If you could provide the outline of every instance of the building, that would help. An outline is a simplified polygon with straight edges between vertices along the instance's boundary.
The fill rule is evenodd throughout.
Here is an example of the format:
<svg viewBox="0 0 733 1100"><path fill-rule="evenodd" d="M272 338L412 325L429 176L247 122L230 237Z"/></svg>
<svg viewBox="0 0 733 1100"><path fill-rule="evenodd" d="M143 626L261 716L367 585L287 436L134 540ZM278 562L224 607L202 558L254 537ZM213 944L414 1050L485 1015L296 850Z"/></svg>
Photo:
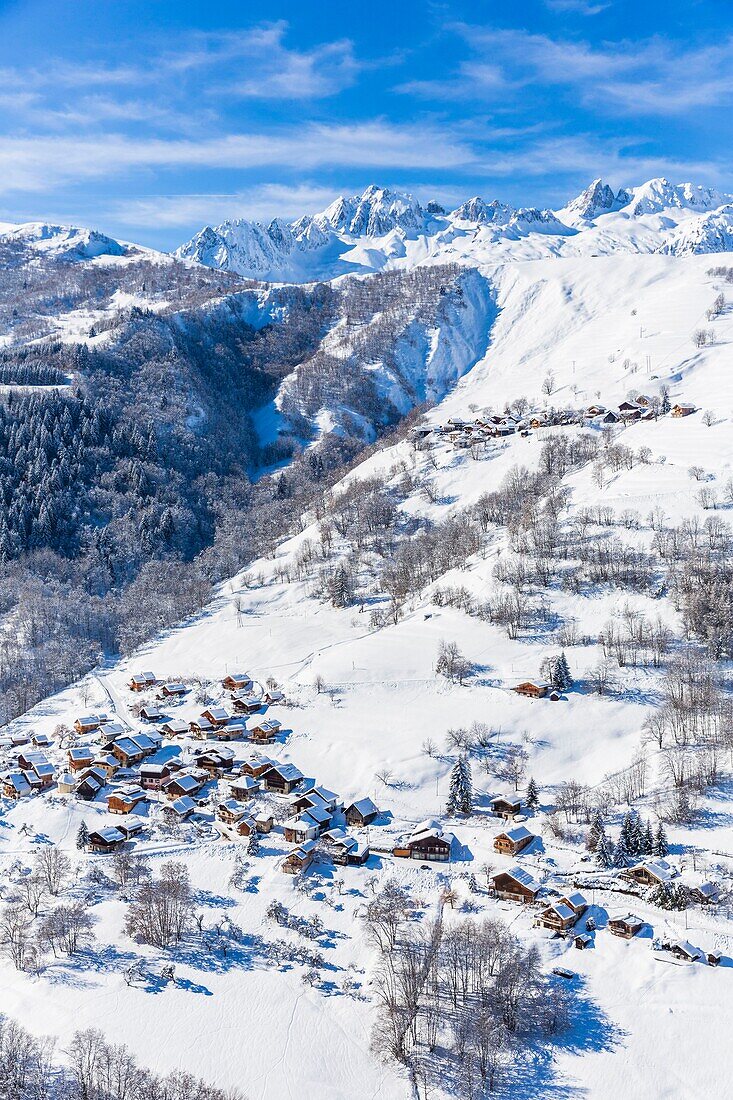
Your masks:
<svg viewBox="0 0 733 1100"><path fill-rule="evenodd" d="M696 410L694 405L683 403L676 403L671 410L671 416L674 418L681 418L693 414Z"/></svg>
<svg viewBox="0 0 733 1100"><path fill-rule="evenodd" d="M274 742L281 728L282 724L279 719L269 718L258 718L253 726L248 732L249 740L255 743L264 744L269 744Z"/></svg>
<svg viewBox="0 0 733 1100"><path fill-rule="evenodd" d="M146 754L144 746L140 745L137 740L129 737L122 737L112 743L110 749L112 754L120 763L123 767L128 768L138 764L144 759Z"/></svg>
<svg viewBox="0 0 733 1100"><path fill-rule="evenodd" d="M200 751L195 754L195 765L214 777L232 769L234 762L234 751L226 746L222 746L217 748Z"/></svg>
<svg viewBox="0 0 733 1100"><path fill-rule="evenodd" d="M438 822L433 820L426 820L417 826L411 835L403 842L399 842L392 851L395 856L420 860L446 862L450 861L453 842L455 838L452 833L444 832Z"/></svg>
<svg viewBox="0 0 733 1100"><path fill-rule="evenodd" d="M115 814L128 814L133 812L138 804L146 800L146 793L141 786L134 784L129 784L118 788L108 794L107 799L108 812Z"/></svg>
<svg viewBox="0 0 733 1100"><path fill-rule="evenodd" d="M587 908L587 901L581 893L574 893L569 895L565 895L550 904L542 911L538 919L540 926L556 931L563 932L572 927Z"/></svg>
<svg viewBox="0 0 733 1100"><path fill-rule="evenodd" d="M90 767L93 763L94 755L90 747L76 747L70 748L67 752L67 761L69 770L73 773L81 772Z"/></svg>
<svg viewBox="0 0 733 1100"><path fill-rule="evenodd" d="M234 673L226 676L222 681L222 687L227 690L234 692L251 690L253 685L253 681L250 675L246 673Z"/></svg>
<svg viewBox="0 0 733 1100"><path fill-rule="evenodd" d="M160 790L162 785L171 775L175 769L170 762L166 763L158 763L146 762L141 765L139 772L139 779L141 787L145 790L151 790L155 791Z"/></svg>
<svg viewBox="0 0 733 1100"><path fill-rule="evenodd" d="M54 780L54 768L43 752L25 752L18 755L18 766L26 773L26 777L33 787L37 786L41 789L46 789L52 785Z"/></svg>
<svg viewBox="0 0 733 1100"><path fill-rule="evenodd" d="M675 942L671 945L670 950L674 957L683 961L690 962L705 962L706 960L703 952L686 941L680 941Z"/></svg>
<svg viewBox="0 0 733 1100"><path fill-rule="evenodd" d="M640 918L632 914L620 914L609 918L608 923L608 928L611 933L622 938L630 939L637 935L643 927L645 922Z"/></svg>
<svg viewBox="0 0 733 1100"><path fill-rule="evenodd" d="M284 693L280 690L272 688L266 691L264 695L264 702L268 705L285 705L285 698Z"/></svg>
<svg viewBox="0 0 733 1100"><path fill-rule="evenodd" d="M164 715L158 706L154 704L142 706L139 713L141 719L146 722L153 723L163 721Z"/></svg>
<svg viewBox="0 0 733 1100"><path fill-rule="evenodd" d="M310 866L314 859L315 855L316 844L315 840L308 840L286 856L282 863L281 868L284 873L293 875L303 873Z"/></svg>
<svg viewBox="0 0 733 1100"><path fill-rule="evenodd" d="M525 697L535 699L546 697L550 689L550 685L543 681L524 681L517 685L513 688L514 692Z"/></svg>
<svg viewBox="0 0 733 1100"><path fill-rule="evenodd" d="M336 794L324 787L313 784L292 796L291 805L294 812L298 812L315 808L327 811L330 815L336 812L338 801Z"/></svg>
<svg viewBox="0 0 733 1100"><path fill-rule="evenodd" d="M132 676L129 686L130 690L134 692L140 692L148 689L154 686L157 682L155 675L151 672L143 672Z"/></svg>
<svg viewBox="0 0 733 1100"><path fill-rule="evenodd" d="M192 797L200 791L203 785L202 779L198 776L187 773L173 776L166 780L161 784L161 788L166 798L170 801L174 801L184 796Z"/></svg>
<svg viewBox="0 0 733 1100"><path fill-rule="evenodd" d="M226 824L231 825L239 823L243 818L247 816L247 811L246 807L232 798L220 803L217 808L216 815L219 820Z"/></svg>
<svg viewBox="0 0 733 1100"><path fill-rule="evenodd" d="M286 841L299 844L306 840L315 839L330 824L331 816L329 811L315 807L304 811L300 816L286 820L283 826L283 830Z"/></svg>
<svg viewBox="0 0 733 1100"><path fill-rule="evenodd" d="M108 827L98 830L90 831L88 837L87 846L89 851L104 853L109 853L121 847L125 842L126 838L125 834L121 829L114 827Z"/></svg>
<svg viewBox="0 0 733 1100"><path fill-rule="evenodd" d="M342 829L336 828L323 833L323 839L334 863L338 865L363 865L368 860L370 853L369 847L355 837L349 835Z"/></svg>
<svg viewBox="0 0 733 1100"><path fill-rule="evenodd" d="M376 820L379 815L379 810L373 801L369 797L365 797L347 806L345 813L345 817L348 824L357 827L363 827L371 824Z"/></svg>
<svg viewBox="0 0 733 1100"><path fill-rule="evenodd" d="M644 861L620 871L620 876L644 886L655 886L670 882L677 874L677 870L662 858L649 861Z"/></svg>
<svg viewBox="0 0 733 1100"><path fill-rule="evenodd" d="M515 857L530 845L537 838L524 826L520 825L511 830L499 833L494 840L493 847L496 852Z"/></svg>
<svg viewBox="0 0 733 1100"><path fill-rule="evenodd" d="M31 793L31 785L23 771L19 769L5 772L0 780L2 795L7 798L16 801L25 796Z"/></svg>
<svg viewBox="0 0 733 1100"><path fill-rule="evenodd" d="M510 820L521 811L521 801L517 798L512 798L505 796L496 796L490 800L489 806L492 814L505 820Z"/></svg>
<svg viewBox="0 0 733 1100"><path fill-rule="evenodd" d="M248 715L259 711L263 705L263 697L260 693L249 690L248 691L238 692L232 696L232 703L235 713Z"/></svg>
<svg viewBox="0 0 733 1100"><path fill-rule="evenodd" d="M80 734L86 734L92 732L108 721L108 716L103 713L97 713L84 716L77 718L74 724L75 731Z"/></svg>
<svg viewBox="0 0 733 1100"><path fill-rule="evenodd" d="M202 712L200 717L205 720L215 729L226 725L229 721L230 717L226 709L220 706L210 706Z"/></svg>
<svg viewBox="0 0 733 1100"><path fill-rule="evenodd" d="M691 897L696 901L702 904L717 904L720 899L720 888L714 883L710 882L706 882L691 888L690 893Z"/></svg>
<svg viewBox="0 0 733 1100"><path fill-rule="evenodd" d="M259 778L272 768L277 766L277 761L271 759L267 757L256 755L243 763L241 770L241 774L255 778Z"/></svg>
<svg viewBox="0 0 733 1100"><path fill-rule="evenodd" d="M77 798L86 801L93 801L97 795L106 785L107 778L105 772L99 769L92 767L83 772L79 780L76 785L75 791Z"/></svg>
<svg viewBox="0 0 733 1100"><path fill-rule="evenodd" d="M578 934L574 938L574 946L576 949L583 950L592 946L593 942L593 936L586 932Z"/></svg>
<svg viewBox="0 0 733 1100"><path fill-rule="evenodd" d="M76 787L77 780L74 775L68 772L64 772L57 777L57 789L60 794L69 794L73 793Z"/></svg>
<svg viewBox="0 0 733 1100"><path fill-rule="evenodd" d="M540 890L540 886L528 871L516 865L509 870L500 872L492 877L493 890L496 897L525 904L531 903L535 901Z"/></svg>
<svg viewBox="0 0 733 1100"><path fill-rule="evenodd" d="M231 720L225 725L213 728L209 735L210 738L215 739L220 742L244 739L247 733L246 727L244 723L241 719Z"/></svg>
<svg viewBox="0 0 733 1100"><path fill-rule="evenodd" d="M172 697L182 697L187 693L188 689L182 682L170 682L163 685L160 692L160 695L165 698Z"/></svg>
<svg viewBox="0 0 733 1100"><path fill-rule="evenodd" d="M248 775L244 775L230 781L229 789L233 797L240 801L244 801L252 799L260 791L260 785L259 781Z"/></svg>
<svg viewBox="0 0 733 1100"><path fill-rule="evenodd" d="M248 813L245 813L239 821L237 827L237 833L243 837L248 837L254 832L259 832L255 819L251 817Z"/></svg>
<svg viewBox="0 0 733 1100"><path fill-rule="evenodd" d="M262 782L265 790L277 792L283 794L290 794L293 790L304 778L302 772L294 765L289 763L271 765L262 775Z"/></svg>
<svg viewBox="0 0 733 1100"><path fill-rule="evenodd" d="M112 779L120 767L120 761L115 757L108 753L101 753L94 758L92 765L93 769L103 771L106 776L108 781Z"/></svg>
<svg viewBox="0 0 733 1100"><path fill-rule="evenodd" d="M189 729L189 723L181 719L172 718L167 720L161 724L160 731L166 738L173 738L182 736L188 733Z"/></svg>
<svg viewBox="0 0 733 1100"><path fill-rule="evenodd" d="M188 819L192 814L196 812L196 805L191 797L184 795L173 800L168 805L164 807L164 813L168 816L180 821Z"/></svg>

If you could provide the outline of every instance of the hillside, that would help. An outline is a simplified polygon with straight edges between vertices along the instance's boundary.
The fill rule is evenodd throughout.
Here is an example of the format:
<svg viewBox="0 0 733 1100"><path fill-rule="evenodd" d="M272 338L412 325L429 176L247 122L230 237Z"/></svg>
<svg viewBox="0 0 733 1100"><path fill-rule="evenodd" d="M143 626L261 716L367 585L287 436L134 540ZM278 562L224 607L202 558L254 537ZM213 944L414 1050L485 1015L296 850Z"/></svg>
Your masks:
<svg viewBox="0 0 733 1100"><path fill-rule="evenodd" d="M33 853L47 841L60 845L80 872L66 892L85 901L95 921L92 941L73 957L44 956L36 970L0 963L3 1005L35 1034L53 1031L64 1045L76 1027L97 1026L161 1073L180 1066L261 1100L302 1092L353 1098L459 1095L465 1086L456 1052L461 1014L445 992L465 920L496 919L518 937L516 972L524 975L520 1000L563 1024L510 1020L492 1048L503 1095L662 1098L718 1092L724 1078L731 993L733 838L730 811L731 508L733 460L727 354L733 332L725 257L672 254L659 248L525 257L495 262L459 281L461 295L401 330L394 361L385 365L372 319L364 324L370 355L354 340L354 362L375 371L380 402L390 373L399 371L394 392L438 402L425 415L430 433L380 447L298 506L303 517L225 581L201 611L30 710L5 729L5 758L18 758L10 738L46 733L56 773L66 766L67 744L98 746L98 732L68 738L74 720L91 711L113 712L126 731L164 729L165 719L198 722L205 706L234 707L220 680L245 670L262 689L284 694L246 718L247 730L274 716L281 728L260 753L296 767L347 804L370 796L382 813L368 830L346 830L372 849L366 866L333 864L334 849L321 840L317 862L295 879L286 875L288 801L274 793L257 794L256 806L276 816L257 853L221 825L216 808L231 789L225 775L205 783L195 817L170 825L156 792L134 808L144 828L129 844L158 873L165 860L182 860L191 875L197 914L177 948L142 943L124 925L132 887L113 885L110 855L81 853L74 844L82 819L91 830L128 820L108 815L106 797L138 775L118 775L89 802L53 790L4 803L0 858L9 878L4 900L19 895ZM403 1062L376 1057L371 1036L390 1001L388 965L367 932L370 901L388 896L391 878L401 885L398 943L415 944L440 914L441 1040L430 1054L421 1024ZM630 808L668 835L668 880L692 889L713 880L720 902L672 910L626 876L635 854L622 859L620 832ZM593 917L588 951L534 924L542 909L495 897L487 887L516 862L538 882L545 904L580 890L588 906L577 927ZM520 797L524 822L535 838L516 858L493 851L504 824L490 813L491 797ZM427 818L455 836L448 863L394 856ZM564 651L574 682L557 700L525 698L512 688L542 677L542 660ZM658 218L657 194L650 188L626 198L593 193L606 218ZM437 430L453 420L504 420L506 406L517 418L506 436L484 433L469 445ZM203 738L165 734L154 761L179 760L188 767L217 734L205 728ZM472 765L473 813L445 816L452 774L460 756ZM641 394L658 416L602 424L588 406L612 409ZM336 357L352 294L377 283L338 281L346 309L314 354ZM616 866L601 867L586 846L590 825L599 820L619 852ZM181 701L160 700L163 716L146 725L137 712L171 679L185 682ZM637 915L643 930L628 941L611 934L608 921L623 912ZM682 940L722 962L685 962L661 947ZM683 192L675 197L692 220L720 198ZM279 416L302 367L281 380L268 417ZM138 696L127 685L146 668L160 683ZM252 758L253 746L234 736L235 769ZM270 906L277 901L302 921L277 925ZM420 990L418 1017L429 1028L431 992ZM665 399L696 410L679 419L664 411ZM332 216L352 228L359 209L351 205ZM438 661L442 643L456 643L452 666ZM301 929L318 915L324 924L311 941ZM161 983L161 968L173 958L176 981ZM539 788L538 805L526 805L530 776ZM390 216L414 221L415 207L398 207ZM610 222L595 235L609 243L617 231ZM318 424L320 405L300 408ZM428 365L419 385L413 363Z"/></svg>

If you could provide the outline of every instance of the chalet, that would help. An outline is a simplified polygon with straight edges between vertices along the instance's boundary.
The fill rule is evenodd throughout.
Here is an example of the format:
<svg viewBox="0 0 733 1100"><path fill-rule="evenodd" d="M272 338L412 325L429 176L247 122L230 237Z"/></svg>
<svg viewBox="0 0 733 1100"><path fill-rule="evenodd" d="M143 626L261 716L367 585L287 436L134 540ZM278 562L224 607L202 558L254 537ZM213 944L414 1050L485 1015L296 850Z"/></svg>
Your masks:
<svg viewBox="0 0 733 1100"><path fill-rule="evenodd" d="M404 856L411 859L450 862L452 845L454 838L453 834L444 832L438 822L431 820L426 820L416 827L413 832L404 843L399 843L393 851L393 855Z"/></svg>
<svg viewBox="0 0 733 1100"><path fill-rule="evenodd" d="M174 799L169 805L164 807L164 813L178 821L182 821L188 819L192 814L196 812L196 805L192 798L186 795Z"/></svg>
<svg viewBox="0 0 733 1100"><path fill-rule="evenodd" d="M221 726L225 726L231 718L225 708L218 706L211 706L202 712L201 718L207 720L212 727L216 729Z"/></svg>
<svg viewBox="0 0 733 1100"><path fill-rule="evenodd" d="M214 727L209 720L202 716L189 723L189 730L192 735L198 739L202 739L211 735L214 733Z"/></svg>
<svg viewBox="0 0 733 1100"><path fill-rule="evenodd" d="M95 768L90 768L83 773L76 785L75 789L76 797L84 801L93 801L106 784L106 775Z"/></svg>
<svg viewBox="0 0 733 1100"><path fill-rule="evenodd" d="M106 749L113 741L122 736L127 736L130 732L118 722L106 722L101 726L97 732L97 738L100 744Z"/></svg>
<svg viewBox="0 0 733 1100"><path fill-rule="evenodd" d="M607 410L605 406L598 404L591 404L585 411L584 416L587 418L593 418L606 412Z"/></svg>
<svg viewBox="0 0 733 1100"><path fill-rule="evenodd" d="M229 789L232 796L238 800L243 801L249 800L259 793L260 787L259 781L250 776L245 775L232 780L229 785Z"/></svg>
<svg viewBox="0 0 733 1100"><path fill-rule="evenodd" d="M29 735L27 733L18 731L10 734L10 744L15 748L22 746L29 743L30 739Z"/></svg>
<svg viewBox="0 0 733 1100"><path fill-rule="evenodd" d="M94 757L92 750L88 747L72 747L67 752L67 760L69 770L74 773L83 771L92 765Z"/></svg>
<svg viewBox="0 0 733 1100"><path fill-rule="evenodd" d="M165 684L161 687L160 694L163 698L176 697L182 697L188 692L188 688L183 683L177 682L170 682Z"/></svg>
<svg viewBox="0 0 733 1100"><path fill-rule="evenodd" d="M277 762L267 757L262 757L256 756L244 762L241 769L241 774L255 778L259 778L264 775L267 771L276 766Z"/></svg>
<svg viewBox="0 0 733 1100"><path fill-rule="evenodd" d="M550 689L550 685L543 681L524 681L513 688L514 692L525 697L535 699L545 697Z"/></svg>
<svg viewBox="0 0 733 1100"><path fill-rule="evenodd" d="M674 418L681 418L693 414L696 410L694 405L688 404L678 403L671 407L671 416Z"/></svg>
<svg viewBox="0 0 733 1100"><path fill-rule="evenodd" d="M283 705L285 702L285 694L280 690L272 688L266 691L264 695L264 702L268 705Z"/></svg>
<svg viewBox="0 0 733 1100"><path fill-rule="evenodd" d="M334 863L340 865L363 865L369 857L370 851L367 845L359 841L356 837L348 835L343 829L333 829L323 834L323 838Z"/></svg>
<svg viewBox="0 0 733 1100"><path fill-rule="evenodd" d="M515 857L531 844L535 837L525 826L520 825L513 829L499 833L494 840L493 847L496 852Z"/></svg>
<svg viewBox="0 0 733 1100"><path fill-rule="evenodd" d="M118 823L117 827L124 834L126 839L129 839L140 834L145 826L145 820L135 817L131 817Z"/></svg>
<svg viewBox="0 0 733 1100"><path fill-rule="evenodd" d="M640 918L632 914L620 914L608 919L608 928L611 933L622 938L631 939L644 927L644 921Z"/></svg>
<svg viewBox="0 0 733 1100"><path fill-rule="evenodd" d="M293 790L303 779L303 775L296 766L290 763L274 764L262 775L263 786L266 790L273 791L283 794L290 794Z"/></svg>
<svg viewBox="0 0 733 1100"><path fill-rule="evenodd" d="M543 414L536 414L531 417L529 421L529 426L534 430L536 430L547 425L548 423L548 418Z"/></svg>
<svg viewBox="0 0 733 1100"><path fill-rule="evenodd" d="M525 904L531 903L535 901L540 890L540 886L528 871L516 865L509 870L500 872L492 877L493 889L496 897Z"/></svg>
<svg viewBox="0 0 733 1100"><path fill-rule="evenodd" d="M649 408L652 404L653 399L649 396L644 394L639 394L636 399L636 404L644 408Z"/></svg>
<svg viewBox="0 0 733 1100"><path fill-rule="evenodd" d="M602 414L601 414L596 418L598 423L604 425L615 424L619 422L620 418L613 410L609 410Z"/></svg>
<svg viewBox="0 0 733 1100"><path fill-rule="evenodd" d="M489 805L492 814L497 817L507 820L513 819L515 815L519 813L521 808L521 802L519 798L514 799L506 796L496 796L490 800Z"/></svg>
<svg viewBox="0 0 733 1100"><path fill-rule="evenodd" d="M153 723L161 722L164 718L164 714L157 705L153 704L143 706L140 710L139 715L142 720L146 722Z"/></svg>
<svg viewBox="0 0 733 1100"><path fill-rule="evenodd" d="M169 778L173 769L170 763L156 763L146 762L141 765L139 773L140 786L145 790L159 790L165 780Z"/></svg>
<svg viewBox="0 0 733 1100"><path fill-rule="evenodd" d="M226 824L232 825L236 824L247 816L247 810L245 806L233 799L228 799L217 806L216 815L218 819Z"/></svg>
<svg viewBox="0 0 733 1100"><path fill-rule="evenodd" d="M108 827L97 830L90 831L87 842L88 850L93 852L108 853L119 848L125 843L126 837L124 832L120 829L116 827Z"/></svg>
<svg viewBox="0 0 733 1100"><path fill-rule="evenodd" d="M234 762L234 752L230 748L223 746L216 749L209 749L197 752L195 755L195 766L205 771L212 776L217 776L232 769Z"/></svg>
<svg viewBox="0 0 733 1100"><path fill-rule="evenodd" d="M703 952L686 941L677 941L671 945L670 952L678 959L689 962L706 961Z"/></svg>
<svg viewBox="0 0 733 1100"><path fill-rule="evenodd" d="M693 899L702 904L716 904L720 899L720 888L714 883L710 882L706 882L690 888L690 894Z"/></svg>
<svg viewBox="0 0 733 1100"><path fill-rule="evenodd" d="M284 873L293 875L301 873L308 869L313 861L315 854L316 844L315 840L308 840L293 851L284 859L281 868Z"/></svg>
<svg viewBox="0 0 733 1100"><path fill-rule="evenodd" d="M588 932L578 934L574 938L574 946L576 949L583 950L592 946L593 938Z"/></svg>
<svg viewBox="0 0 733 1100"><path fill-rule="evenodd" d="M241 719L230 720L227 724L215 728L210 732L209 737L220 742L244 739L247 734L246 726Z"/></svg>
<svg viewBox="0 0 733 1100"><path fill-rule="evenodd" d="M160 731L166 738L173 738L182 736L188 733L189 729L189 725L185 720L172 718L167 720L161 724Z"/></svg>
<svg viewBox="0 0 733 1100"><path fill-rule="evenodd" d="M273 743L283 724L277 719L271 718L259 718L256 723L248 732L249 740L255 743L264 744Z"/></svg>
<svg viewBox="0 0 733 1100"><path fill-rule="evenodd" d="M587 903L582 894L576 893L569 896L564 896L547 906L540 914L538 922L540 926L556 931L564 932L575 924L587 907Z"/></svg>
<svg viewBox="0 0 733 1100"><path fill-rule="evenodd" d="M123 767L128 768L140 763L144 758L146 754L144 747L141 747L136 740L130 737L123 737L113 742L110 747L110 751Z"/></svg>
<svg viewBox="0 0 733 1100"><path fill-rule="evenodd" d="M302 813L299 817L286 820L283 826L283 830L286 841L298 844L310 839L315 839L331 823L331 816L325 809L313 808Z"/></svg>
<svg viewBox="0 0 733 1100"><path fill-rule="evenodd" d="M246 837L250 836L253 832L259 832L255 821L249 814L245 813L239 821L237 825L237 833L241 836Z"/></svg>
<svg viewBox="0 0 733 1100"><path fill-rule="evenodd" d="M74 792L77 781L76 777L68 772L64 772L57 777L57 789L60 794L70 794Z"/></svg>
<svg viewBox="0 0 733 1100"><path fill-rule="evenodd" d="M31 793L31 786L22 770L18 770L7 771L0 780L2 795L7 798L16 801L25 796Z"/></svg>
<svg viewBox="0 0 733 1100"><path fill-rule="evenodd" d="M191 797L199 792L204 784L201 777L188 773L173 776L166 780L161 785L161 789L168 800L172 802L183 796Z"/></svg>
<svg viewBox="0 0 733 1100"><path fill-rule="evenodd" d="M130 784L118 788L110 793L107 797L108 812L115 814L128 814L133 812L139 803L144 802L146 798L146 794L142 787L135 784Z"/></svg>
<svg viewBox="0 0 733 1100"><path fill-rule="evenodd" d="M360 827L366 826L374 822L379 815L379 809L369 797L365 797L347 806L345 813L347 823L353 826Z"/></svg>
<svg viewBox="0 0 733 1100"><path fill-rule="evenodd" d="M274 824L274 820L273 815L264 810L263 810L255 813L254 819L257 832L264 834L270 833Z"/></svg>
<svg viewBox="0 0 733 1100"><path fill-rule="evenodd" d="M676 876L677 870L662 858L651 861L644 861L625 869L620 873L621 877L645 886L655 886L669 882Z"/></svg>
<svg viewBox="0 0 733 1100"><path fill-rule="evenodd" d="M337 810L337 795L323 786L312 785L292 796L291 801L291 807L296 813L314 808L324 810L331 814Z"/></svg>
<svg viewBox="0 0 733 1100"><path fill-rule="evenodd" d="M133 675L129 684L129 689L134 692L141 692L155 686L157 680L154 674L150 672L145 672Z"/></svg>
<svg viewBox="0 0 733 1100"><path fill-rule="evenodd" d="M232 697L232 703L235 713L244 714L251 714L260 710L263 705L263 696L259 693L250 691L236 693Z"/></svg>
<svg viewBox="0 0 733 1100"><path fill-rule="evenodd" d="M716 951L711 951L706 953L706 960L708 965L713 966L717 966L720 964L722 957L722 952Z"/></svg>
<svg viewBox="0 0 733 1100"><path fill-rule="evenodd" d="M111 754L105 753L101 753L95 757L92 763L92 767L96 770L103 771L108 780L112 779L120 767L120 762L116 757Z"/></svg>
<svg viewBox="0 0 733 1100"><path fill-rule="evenodd" d="M631 421L639 419L641 415L641 410L639 406L636 402L626 401L622 401L618 408L619 414L622 419L626 421Z"/></svg>
<svg viewBox="0 0 733 1100"><path fill-rule="evenodd" d="M246 673L235 673L226 676L222 681L222 687L227 690L234 692L245 691L250 691L253 685L253 679Z"/></svg>
<svg viewBox="0 0 733 1100"><path fill-rule="evenodd" d="M50 748L52 743L51 739L46 734L33 732L31 740L35 747L41 749Z"/></svg>
<svg viewBox="0 0 733 1100"><path fill-rule="evenodd" d="M108 716L103 713L85 715L75 720L74 727L78 734L86 734L98 729L108 720Z"/></svg>
<svg viewBox="0 0 733 1100"><path fill-rule="evenodd" d="M37 783L42 790L52 786L54 778L54 770L53 766L42 752L25 752L19 754L17 758L18 764L34 787ZM30 776L35 777L35 781L31 781Z"/></svg>

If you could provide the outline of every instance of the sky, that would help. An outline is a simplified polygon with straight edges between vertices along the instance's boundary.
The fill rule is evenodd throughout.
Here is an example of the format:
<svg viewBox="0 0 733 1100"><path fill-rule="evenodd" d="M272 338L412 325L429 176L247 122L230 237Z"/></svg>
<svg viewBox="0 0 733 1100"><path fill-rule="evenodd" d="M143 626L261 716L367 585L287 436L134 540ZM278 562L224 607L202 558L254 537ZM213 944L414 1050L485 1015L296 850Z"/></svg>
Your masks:
<svg viewBox="0 0 733 1100"><path fill-rule="evenodd" d="M620 188L660 175L733 190L731 155L733 88L733 4L728 0L477 0L467 3L402 0L386 5L344 0L338 3L156 0L0 0L0 219L13 222L37 220L85 225L162 249L174 248L203 226L238 217L265 220L317 212L340 194L354 194L373 182L452 206L475 194L525 206L559 207L598 175Z"/></svg>

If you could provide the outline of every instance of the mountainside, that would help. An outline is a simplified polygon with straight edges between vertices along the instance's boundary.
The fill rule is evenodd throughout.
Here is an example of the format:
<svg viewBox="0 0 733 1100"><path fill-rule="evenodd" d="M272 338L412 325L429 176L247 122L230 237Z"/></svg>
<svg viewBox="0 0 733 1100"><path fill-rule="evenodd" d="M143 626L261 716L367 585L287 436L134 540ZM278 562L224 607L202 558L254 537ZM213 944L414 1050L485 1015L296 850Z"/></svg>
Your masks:
<svg viewBox="0 0 733 1100"><path fill-rule="evenodd" d="M469 199L448 214L438 203L428 203L425 210L413 196L371 186L361 195L338 199L319 215L304 216L289 224L277 219L267 225L239 220L205 228L176 251L177 256L213 267L261 279L299 282L348 274L455 260L480 265L551 255L598 255L621 252L707 253L727 250L732 222L729 197L712 189L654 179L636 188L614 191L599 179L559 211L513 208L496 200Z"/></svg>

